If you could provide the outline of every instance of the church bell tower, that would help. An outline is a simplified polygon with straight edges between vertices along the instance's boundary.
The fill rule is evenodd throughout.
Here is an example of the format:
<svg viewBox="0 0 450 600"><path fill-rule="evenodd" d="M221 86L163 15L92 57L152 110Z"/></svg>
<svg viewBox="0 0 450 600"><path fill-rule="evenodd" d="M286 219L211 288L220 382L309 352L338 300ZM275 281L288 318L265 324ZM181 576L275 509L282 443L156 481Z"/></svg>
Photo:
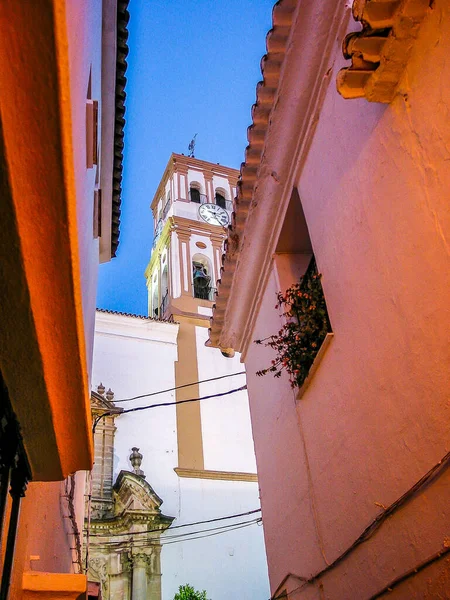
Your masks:
<svg viewBox="0 0 450 600"><path fill-rule="evenodd" d="M217 355L217 350L205 347L215 294L215 282L219 277L223 247L239 174L237 170L178 154L172 154L151 205L154 219L154 239L150 261L145 273L147 279L149 316L156 319L172 319L179 324L177 343L178 359L174 366L176 387L187 386L176 390L176 401L199 397L207 391L214 391L216 387L208 388L200 382L216 376L241 370L237 356L231 360ZM181 477L229 477L221 472L211 470L212 460L205 457L205 437L209 426L199 402L176 404L177 422L178 462L177 474Z"/></svg>
<svg viewBox="0 0 450 600"><path fill-rule="evenodd" d="M207 314L204 309L211 308L215 293L215 282L219 277L222 248L230 218L239 174L237 170L178 154L172 154L151 205L154 221L154 238L151 259L146 271L148 294L148 313L152 318L164 319L186 313Z"/></svg>

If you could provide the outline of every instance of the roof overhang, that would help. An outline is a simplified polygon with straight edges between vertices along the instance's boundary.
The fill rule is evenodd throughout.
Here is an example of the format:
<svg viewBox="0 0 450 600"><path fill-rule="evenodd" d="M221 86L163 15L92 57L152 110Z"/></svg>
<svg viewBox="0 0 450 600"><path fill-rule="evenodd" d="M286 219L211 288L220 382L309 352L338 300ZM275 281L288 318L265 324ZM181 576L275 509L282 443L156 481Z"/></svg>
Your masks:
<svg viewBox="0 0 450 600"><path fill-rule="evenodd" d="M211 322L209 345L221 348L233 348L241 353L244 360L271 268L272 260L288 206L293 186L303 165L330 79L336 37L343 38L351 10L338 0L325 0L318 2L307 0L280 0L273 8L273 27L266 37L267 53L261 61L262 80L257 86L255 103L252 109L252 124L248 129L248 140L230 227L222 260L221 278L217 283L218 292Z"/></svg>
<svg viewBox="0 0 450 600"><path fill-rule="evenodd" d="M127 43L129 14L128 9L129 0L103 0L102 19L102 54L101 153L100 187L102 191L102 206L100 248L100 262L107 262L115 256L119 243L122 190L122 183L125 113L125 103L126 95L125 91L128 47Z"/></svg>
<svg viewBox="0 0 450 600"><path fill-rule="evenodd" d="M2 325L0 329L0 364L14 410L19 421L34 480L60 480L76 470L92 468L92 443L81 291L75 183L73 160L68 46L65 3L48 0L40 3L5 2L2 6L0 52L6 59L2 65L0 107L0 218L2 222L0 308Z"/></svg>

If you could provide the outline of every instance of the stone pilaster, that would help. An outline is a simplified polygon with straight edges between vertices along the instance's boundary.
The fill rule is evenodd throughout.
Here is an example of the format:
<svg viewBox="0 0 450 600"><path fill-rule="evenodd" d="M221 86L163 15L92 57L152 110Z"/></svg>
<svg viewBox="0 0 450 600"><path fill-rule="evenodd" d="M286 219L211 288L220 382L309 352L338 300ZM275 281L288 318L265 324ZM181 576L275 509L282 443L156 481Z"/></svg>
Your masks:
<svg viewBox="0 0 450 600"><path fill-rule="evenodd" d="M148 600L147 589L147 571L151 563L151 555L144 553L137 554L134 554L132 558L133 567L132 588L132 600Z"/></svg>

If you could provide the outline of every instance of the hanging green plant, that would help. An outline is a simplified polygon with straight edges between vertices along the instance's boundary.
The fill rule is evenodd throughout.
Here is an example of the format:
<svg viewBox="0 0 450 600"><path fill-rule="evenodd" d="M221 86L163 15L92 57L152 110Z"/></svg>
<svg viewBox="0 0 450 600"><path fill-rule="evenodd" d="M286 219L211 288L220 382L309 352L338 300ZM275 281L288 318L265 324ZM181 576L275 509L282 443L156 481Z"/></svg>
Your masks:
<svg viewBox="0 0 450 600"><path fill-rule="evenodd" d="M282 314L286 322L277 334L254 342L273 348L276 352L276 357L270 367L258 371L256 375L261 376L271 373L276 377L280 377L284 369L288 373L292 388L301 387L306 378L323 341L331 328L321 282L321 275L318 271L313 257L307 270L297 283L288 288L283 295L280 291L277 296L278 302L275 308L284 310Z"/></svg>

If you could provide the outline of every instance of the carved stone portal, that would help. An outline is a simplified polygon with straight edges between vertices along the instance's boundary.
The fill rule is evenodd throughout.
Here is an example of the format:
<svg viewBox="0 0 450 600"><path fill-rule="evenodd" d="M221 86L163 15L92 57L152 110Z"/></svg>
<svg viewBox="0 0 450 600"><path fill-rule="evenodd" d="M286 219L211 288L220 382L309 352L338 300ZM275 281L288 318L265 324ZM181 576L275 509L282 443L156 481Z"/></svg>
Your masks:
<svg viewBox="0 0 450 600"><path fill-rule="evenodd" d="M102 600L161 600L160 534L171 525L173 518L162 514L160 508L162 501L146 480L141 465L143 457L138 448L133 447L130 459L133 471L121 471L113 486L111 478L112 469L111 462L113 447L114 422L111 413L115 416L121 412L114 407L112 392L105 398L103 385L93 396L93 406L94 418L100 418L95 432L96 454L96 466L93 497L90 506L90 520L88 516L89 502L87 506L85 529L89 528L89 544L88 577L89 581L99 583L102 591ZM108 443L109 452L100 452L105 446L105 439ZM104 469L101 461L107 458L108 468ZM106 483L101 479L100 474L106 478ZM87 548L87 538L83 547ZM108 412L108 416L101 416Z"/></svg>

